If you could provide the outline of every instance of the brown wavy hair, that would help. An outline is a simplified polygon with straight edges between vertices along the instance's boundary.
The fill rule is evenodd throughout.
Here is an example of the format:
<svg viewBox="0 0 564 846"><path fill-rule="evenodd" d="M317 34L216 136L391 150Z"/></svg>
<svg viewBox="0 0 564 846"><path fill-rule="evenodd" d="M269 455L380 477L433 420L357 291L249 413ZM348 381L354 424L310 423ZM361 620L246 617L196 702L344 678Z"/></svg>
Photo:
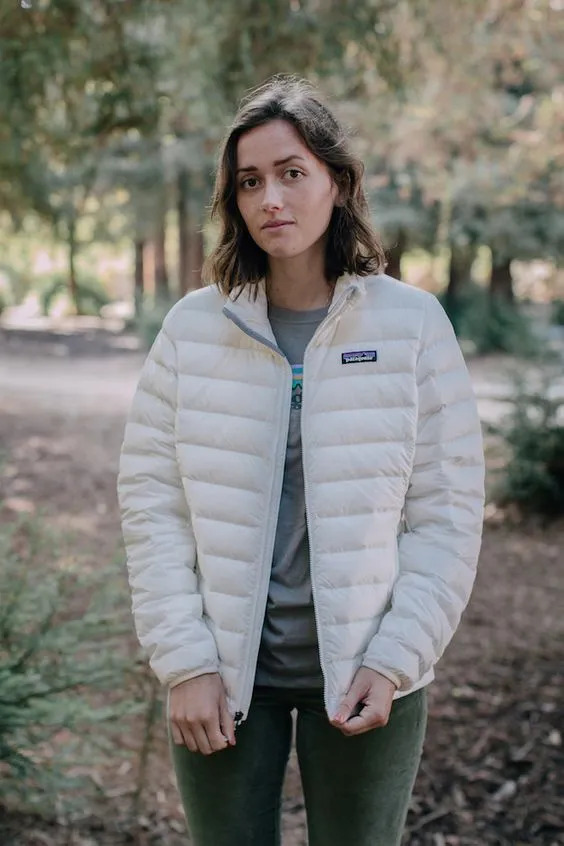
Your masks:
<svg viewBox="0 0 564 846"><path fill-rule="evenodd" d="M327 166L339 190L342 205L334 206L326 240L325 273L328 280L333 283L344 273L365 276L382 271L385 266L384 251L371 225L368 206L362 184L364 165L351 151L346 133L310 83L295 77L275 76L254 90L243 99L221 147L211 207L211 218L219 222L220 230L218 242L204 265L205 282L215 282L226 296L238 286L256 286L268 273L268 256L252 239L237 207L236 190L237 142L245 132L276 119L286 120L295 128L311 152Z"/></svg>

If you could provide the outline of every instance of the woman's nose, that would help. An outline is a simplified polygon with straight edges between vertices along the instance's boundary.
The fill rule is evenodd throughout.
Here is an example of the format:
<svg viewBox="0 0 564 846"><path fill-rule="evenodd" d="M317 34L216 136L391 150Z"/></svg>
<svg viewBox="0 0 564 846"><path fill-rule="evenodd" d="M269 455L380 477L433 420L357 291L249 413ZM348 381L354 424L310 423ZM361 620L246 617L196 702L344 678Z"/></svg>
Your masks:
<svg viewBox="0 0 564 846"><path fill-rule="evenodd" d="M280 186L274 181L266 181L261 204L261 208L266 211L278 209L278 210L282 208L283 204Z"/></svg>

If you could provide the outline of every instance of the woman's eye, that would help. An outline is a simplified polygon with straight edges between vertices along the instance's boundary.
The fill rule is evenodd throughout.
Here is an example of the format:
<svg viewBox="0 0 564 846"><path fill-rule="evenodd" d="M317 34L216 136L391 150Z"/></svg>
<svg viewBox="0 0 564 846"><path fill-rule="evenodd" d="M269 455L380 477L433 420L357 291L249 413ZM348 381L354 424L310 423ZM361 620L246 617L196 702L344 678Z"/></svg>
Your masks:
<svg viewBox="0 0 564 846"><path fill-rule="evenodd" d="M251 189L255 187L258 183L258 181L256 177L249 177L243 180L242 180L240 184L242 188L249 188Z"/></svg>
<svg viewBox="0 0 564 846"><path fill-rule="evenodd" d="M286 174L290 176L291 180L295 180L300 178L303 174L302 172L296 169L292 168L286 171Z"/></svg>

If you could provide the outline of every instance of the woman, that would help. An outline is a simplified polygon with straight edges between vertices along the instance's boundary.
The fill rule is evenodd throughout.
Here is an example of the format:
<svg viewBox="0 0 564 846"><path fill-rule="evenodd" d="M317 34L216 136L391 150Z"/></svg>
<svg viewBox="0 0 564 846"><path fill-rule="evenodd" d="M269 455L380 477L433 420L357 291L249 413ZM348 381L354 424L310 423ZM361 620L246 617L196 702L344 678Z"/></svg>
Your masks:
<svg viewBox="0 0 564 846"><path fill-rule="evenodd" d="M305 797L310 846L392 846L399 843L422 748L426 719L425 687L433 679L433 667L455 631L471 591L480 543L483 495L483 462L480 427L468 374L448 320L434 296L382 275L383 254L370 225L361 180L362 170L341 128L309 84L275 77L243 102L221 152L212 209L220 224L219 241L207 264L210 285L185 297L169 313L144 367L125 434L119 488L136 627L156 674L168 690L174 766L195 846L273 846L279 842L280 794L291 742L292 710L297 710L297 750Z"/></svg>

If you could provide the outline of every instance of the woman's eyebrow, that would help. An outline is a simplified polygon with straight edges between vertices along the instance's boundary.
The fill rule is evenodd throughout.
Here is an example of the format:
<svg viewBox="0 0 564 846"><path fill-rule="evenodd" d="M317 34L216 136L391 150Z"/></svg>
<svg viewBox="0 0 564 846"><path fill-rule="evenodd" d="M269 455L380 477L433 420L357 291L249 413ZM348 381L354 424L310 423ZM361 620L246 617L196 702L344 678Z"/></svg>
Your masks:
<svg viewBox="0 0 564 846"><path fill-rule="evenodd" d="M298 154L293 154L272 163L276 167L286 164L291 161L297 159L305 162L306 161L304 157ZM236 170L236 174L239 174L241 172L253 172L259 169L255 166L247 166L245 167L241 167Z"/></svg>

